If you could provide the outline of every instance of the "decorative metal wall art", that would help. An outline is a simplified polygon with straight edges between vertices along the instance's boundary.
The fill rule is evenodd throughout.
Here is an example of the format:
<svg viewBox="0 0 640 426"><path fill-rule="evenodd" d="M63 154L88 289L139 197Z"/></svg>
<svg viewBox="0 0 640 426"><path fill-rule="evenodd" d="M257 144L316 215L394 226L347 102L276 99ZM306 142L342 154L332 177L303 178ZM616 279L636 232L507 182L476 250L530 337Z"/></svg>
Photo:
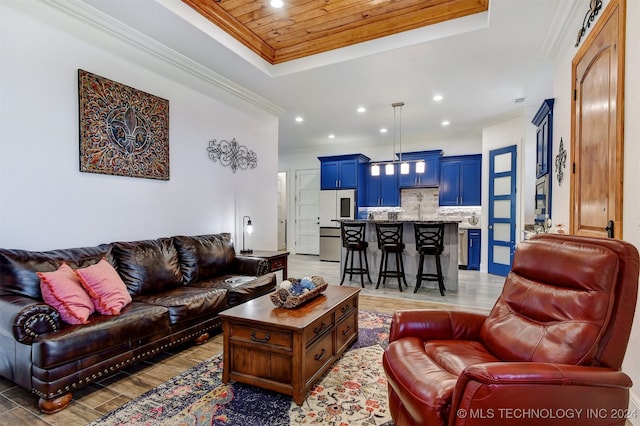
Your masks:
<svg viewBox="0 0 640 426"><path fill-rule="evenodd" d="M257 167L257 155L253 150L249 150L246 146L240 144L234 139L231 141L223 140L217 141L216 139L209 141L209 145L207 149L209 158L215 162L219 161L224 166L230 166L234 174L238 168L244 170Z"/></svg>
<svg viewBox="0 0 640 426"><path fill-rule="evenodd" d="M85 172L164 180L169 180L169 101L79 69L78 74L79 96L80 150L80 171Z"/></svg>
<svg viewBox="0 0 640 426"><path fill-rule="evenodd" d="M563 141L561 137L560 141L558 154L555 159L555 169L557 176L558 184L561 185L564 177L564 168L566 167L567 153L563 145Z"/></svg>
<svg viewBox="0 0 640 426"><path fill-rule="evenodd" d="M586 29L590 27L591 21L592 23L602 7L602 0L591 0L590 3L589 9L584 17L582 27L579 29L575 47L578 47L582 38L586 34Z"/></svg>

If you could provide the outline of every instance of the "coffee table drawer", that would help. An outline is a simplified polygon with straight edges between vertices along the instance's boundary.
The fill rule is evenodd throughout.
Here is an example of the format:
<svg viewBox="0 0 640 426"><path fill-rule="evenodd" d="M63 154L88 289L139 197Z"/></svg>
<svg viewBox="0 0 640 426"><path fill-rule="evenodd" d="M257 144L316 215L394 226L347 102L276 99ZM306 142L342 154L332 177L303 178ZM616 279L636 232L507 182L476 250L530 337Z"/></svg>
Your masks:
<svg viewBox="0 0 640 426"><path fill-rule="evenodd" d="M333 312L329 312L312 323L309 327L304 330L304 341L308 344L312 343L317 338L325 333L329 330L331 330L334 323L333 320L334 316Z"/></svg>
<svg viewBox="0 0 640 426"><path fill-rule="evenodd" d="M338 306L336 310L336 321L338 321L342 318L350 313L356 308L357 308L357 298L350 298Z"/></svg>
<svg viewBox="0 0 640 426"><path fill-rule="evenodd" d="M259 345L268 345L277 346L285 348L292 348L292 334L290 333L280 332L263 328L241 324L232 324L230 326L230 337L232 341L244 341Z"/></svg>
<svg viewBox="0 0 640 426"><path fill-rule="evenodd" d="M357 336L358 331L357 320L358 311L353 311L348 317L338 324L336 328L336 337L337 353L344 349L354 340Z"/></svg>
<svg viewBox="0 0 640 426"><path fill-rule="evenodd" d="M307 350L305 358L305 383L323 368L325 364L333 362L335 351L333 345L333 333L329 333L314 344Z"/></svg>

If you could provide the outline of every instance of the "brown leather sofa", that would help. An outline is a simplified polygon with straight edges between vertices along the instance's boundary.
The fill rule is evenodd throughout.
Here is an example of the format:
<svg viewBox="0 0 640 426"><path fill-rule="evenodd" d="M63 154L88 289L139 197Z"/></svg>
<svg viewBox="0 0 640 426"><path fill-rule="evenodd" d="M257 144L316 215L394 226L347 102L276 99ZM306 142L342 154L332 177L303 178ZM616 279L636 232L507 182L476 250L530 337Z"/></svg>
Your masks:
<svg viewBox="0 0 640 426"><path fill-rule="evenodd" d="M64 409L71 400L71 392L171 347L190 341L205 342L209 332L220 327L219 311L273 291L276 283L275 274L269 272L268 262L260 258L237 256L229 233L190 237L180 236L133 242L116 242L93 247L56 250L43 252L0 249L0 375L38 395L41 412L50 413ZM58 311L43 302L39 278L35 272L53 272L64 262L74 269L95 264L103 258L113 265L125 284L133 300L118 316L90 315L88 324L70 325L62 322Z"/></svg>
<svg viewBox="0 0 640 426"><path fill-rule="evenodd" d="M387 379L391 415L396 425L624 425L632 382L621 368L632 324L636 302L639 270L638 250L630 244L617 240L555 235L541 235L519 244L501 295L488 315L459 311L398 311L393 316L388 345L383 356L383 364Z"/></svg>

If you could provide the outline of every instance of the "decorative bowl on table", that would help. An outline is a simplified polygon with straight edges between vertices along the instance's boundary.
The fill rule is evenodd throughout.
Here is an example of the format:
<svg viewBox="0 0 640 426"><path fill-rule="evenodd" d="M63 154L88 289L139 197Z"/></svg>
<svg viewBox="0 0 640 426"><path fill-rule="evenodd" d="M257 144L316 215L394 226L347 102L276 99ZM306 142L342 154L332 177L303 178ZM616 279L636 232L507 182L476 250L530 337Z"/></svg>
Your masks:
<svg viewBox="0 0 640 426"><path fill-rule="evenodd" d="M295 308L312 299L320 295L327 288L328 284L321 276L313 276L301 278L290 278L278 284L274 292L269 296L276 307L290 308Z"/></svg>

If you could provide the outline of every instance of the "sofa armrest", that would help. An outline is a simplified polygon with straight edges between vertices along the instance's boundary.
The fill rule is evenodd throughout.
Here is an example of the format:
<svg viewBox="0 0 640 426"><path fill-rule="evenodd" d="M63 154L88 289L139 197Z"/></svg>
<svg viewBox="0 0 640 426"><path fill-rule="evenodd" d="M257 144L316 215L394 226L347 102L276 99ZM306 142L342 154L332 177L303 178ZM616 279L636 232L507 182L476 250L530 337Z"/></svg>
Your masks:
<svg viewBox="0 0 640 426"><path fill-rule="evenodd" d="M247 256L237 255L235 258L234 267L234 271L240 275L244 275L257 276L264 275L270 272L270 266L268 260L263 258Z"/></svg>
<svg viewBox="0 0 640 426"><path fill-rule="evenodd" d="M564 364L529 362L496 362L473 365L464 370L463 377L467 380L473 380L489 385L512 384L544 384L597 386L621 388L626 389L631 388L632 380L623 372L604 367L584 366Z"/></svg>
<svg viewBox="0 0 640 426"><path fill-rule="evenodd" d="M57 310L45 303L37 301L33 299L21 296L12 295L0 297L0 334L11 336L21 343L30 345L36 337L42 334L57 331L62 328L62 321Z"/></svg>
<svg viewBox="0 0 640 426"><path fill-rule="evenodd" d="M617 425L624 425L627 417L637 417L635 412L628 411L629 392L632 382L625 373L610 368L561 364L529 362L497 362L474 365L466 368L459 377L453 395L451 413L457 417L449 424L458 425L515 424L526 424Z"/></svg>
<svg viewBox="0 0 640 426"><path fill-rule="evenodd" d="M478 340L480 333L480 329L487 315L460 311L430 310L422 309L424 310L405 310L397 311L393 314L389 337L389 342L405 337L417 337L423 340L445 339Z"/></svg>

